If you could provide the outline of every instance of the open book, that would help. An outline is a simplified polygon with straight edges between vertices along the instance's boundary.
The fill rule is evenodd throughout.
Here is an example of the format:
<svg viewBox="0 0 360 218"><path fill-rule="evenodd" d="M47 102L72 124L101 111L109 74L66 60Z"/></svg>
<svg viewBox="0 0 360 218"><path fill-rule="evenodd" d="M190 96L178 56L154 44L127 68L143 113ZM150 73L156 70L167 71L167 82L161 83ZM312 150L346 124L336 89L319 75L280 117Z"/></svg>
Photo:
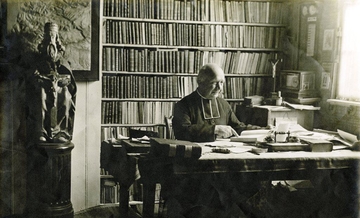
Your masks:
<svg viewBox="0 0 360 218"><path fill-rule="evenodd" d="M358 141L357 136L341 130L339 129L337 129L337 132L339 136L334 136L330 141L334 142L336 144L338 142L342 144L347 146L352 147L353 144L357 141Z"/></svg>
<svg viewBox="0 0 360 218"><path fill-rule="evenodd" d="M264 138L269 134L270 130L258 129L260 130L246 130L242 131L240 136L235 136L230 138L230 141L233 142L249 142L264 141Z"/></svg>
<svg viewBox="0 0 360 218"><path fill-rule="evenodd" d="M334 149L351 148L354 142L358 140L356 135L351 134L342 130L338 129L337 132L323 130L319 129L316 129L308 135L300 135L299 138L304 140L309 139L320 139L329 141L333 143L334 143Z"/></svg>

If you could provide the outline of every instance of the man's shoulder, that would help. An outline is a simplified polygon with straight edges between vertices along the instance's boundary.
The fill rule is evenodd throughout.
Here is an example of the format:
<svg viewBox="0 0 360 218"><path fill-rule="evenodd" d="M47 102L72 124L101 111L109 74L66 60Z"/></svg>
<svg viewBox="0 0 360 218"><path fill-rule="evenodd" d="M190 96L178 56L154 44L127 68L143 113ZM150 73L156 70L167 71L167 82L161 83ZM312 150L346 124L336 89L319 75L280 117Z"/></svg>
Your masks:
<svg viewBox="0 0 360 218"><path fill-rule="evenodd" d="M196 98L200 98L199 97L196 91L193 92L186 96L182 98L179 102L191 102L195 100Z"/></svg>
<svg viewBox="0 0 360 218"><path fill-rule="evenodd" d="M229 104L228 101L227 102L224 98L218 97L217 100L219 103L224 104Z"/></svg>

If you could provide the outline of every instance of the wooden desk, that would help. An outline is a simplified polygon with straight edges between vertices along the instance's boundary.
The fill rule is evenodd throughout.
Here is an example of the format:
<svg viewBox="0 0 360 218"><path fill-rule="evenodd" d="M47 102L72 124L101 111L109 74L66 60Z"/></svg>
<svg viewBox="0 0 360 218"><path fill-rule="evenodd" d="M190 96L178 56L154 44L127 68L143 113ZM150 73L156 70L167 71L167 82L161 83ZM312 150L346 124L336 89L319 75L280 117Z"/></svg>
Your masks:
<svg viewBox="0 0 360 218"><path fill-rule="evenodd" d="M237 154L230 154L208 153L209 147L203 147L203 155L197 160L191 160L153 157L148 154L150 148L150 144L144 144L132 143L127 140L123 140L121 144L129 152L127 153L128 159L127 163L134 166L136 162L130 160L137 159L139 166L140 173L143 186L143 217L154 217L154 210L155 188L156 183L161 183L168 178L174 175L201 174L208 173L255 173L259 180L303 179L313 178L319 171L330 170L343 170L348 172L352 176L348 182L349 186L354 190L354 196L351 196L355 205L358 205L358 194L357 187L360 152L355 152L348 150L342 150L330 152L270 152L257 155L248 152ZM120 182L120 204L119 206L121 217L127 217L128 209L128 189L131 184L130 180ZM121 167L115 166L115 170L119 171ZM109 165L116 165L120 163L114 162ZM353 209L358 212L358 207ZM135 150L138 153L130 153ZM117 172L113 174L121 173L125 172ZM129 173L135 173L130 170ZM116 154L116 152L111 153Z"/></svg>
<svg viewBox="0 0 360 218"><path fill-rule="evenodd" d="M128 140L122 140L114 144L110 142L102 142L101 147L101 167L108 171L120 185L120 189L119 192L120 196L119 205L119 213L122 215L119 217L127 217L129 209L129 189L139 175L136 167L137 163L137 159L143 157L143 155L148 153L150 149L150 144L137 143L133 143Z"/></svg>
<svg viewBox="0 0 360 218"><path fill-rule="evenodd" d="M247 152L239 154L229 154L207 153L197 160L192 160L165 158L155 158L149 156L145 158L139 159L139 168L143 183L143 217L154 217L154 202L155 184L159 182L161 183L171 176L180 174L183 175L191 174L218 173L255 173L259 180L305 179L310 179L315 177L319 171L328 170L344 170L350 172L351 177L348 182L349 186L354 190L354 196L350 196L354 203L354 205L358 205L358 200L357 181L360 156L360 152L353 152L349 150L341 150L330 152L270 152L257 155ZM353 210L358 212L358 207Z"/></svg>

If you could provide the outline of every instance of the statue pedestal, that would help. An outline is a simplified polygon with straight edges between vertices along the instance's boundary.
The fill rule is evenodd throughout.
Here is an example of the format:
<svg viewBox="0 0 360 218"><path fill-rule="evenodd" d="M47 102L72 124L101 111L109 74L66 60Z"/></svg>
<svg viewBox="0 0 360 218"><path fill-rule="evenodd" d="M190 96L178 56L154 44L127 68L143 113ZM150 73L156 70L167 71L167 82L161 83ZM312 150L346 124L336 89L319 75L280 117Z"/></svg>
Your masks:
<svg viewBox="0 0 360 218"><path fill-rule="evenodd" d="M66 143L41 143L35 144L32 148L28 149L27 164L27 196L25 213L26 217L58 217L64 218L73 217L74 213L71 201L70 202L71 176L71 151L74 147L73 143L70 142Z"/></svg>

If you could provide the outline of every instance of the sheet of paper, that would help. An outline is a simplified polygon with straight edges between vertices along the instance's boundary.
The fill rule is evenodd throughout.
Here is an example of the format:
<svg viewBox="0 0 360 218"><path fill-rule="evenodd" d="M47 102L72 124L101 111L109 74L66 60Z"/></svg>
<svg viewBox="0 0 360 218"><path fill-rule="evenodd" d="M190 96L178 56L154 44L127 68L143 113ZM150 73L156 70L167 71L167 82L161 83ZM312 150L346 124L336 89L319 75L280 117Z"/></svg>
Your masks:
<svg viewBox="0 0 360 218"><path fill-rule="evenodd" d="M230 152L233 153L242 153L247 152L252 150L252 147L248 146L247 147L245 146L238 146L240 147L229 148Z"/></svg>
<svg viewBox="0 0 360 218"><path fill-rule="evenodd" d="M250 151L255 146L251 146L245 143L239 142L230 142L230 140L228 139L217 139L217 140L213 142L197 143L198 145L202 146L202 153L205 154L211 152L211 149L214 148L226 148L230 150L232 154L233 153L242 153Z"/></svg>
<svg viewBox="0 0 360 218"><path fill-rule="evenodd" d="M350 140L357 140L356 136L340 130L337 131L339 132L334 132L330 131L322 130L317 129L316 131L298 132L295 135L299 138L304 140L309 139L327 140L333 142L334 144L334 150L344 149L345 147L347 148L352 146L353 141Z"/></svg>
<svg viewBox="0 0 360 218"><path fill-rule="evenodd" d="M343 131L339 129L337 129L337 131L341 138L342 138L347 141L351 143L353 143L358 140L356 135L351 134L347 132Z"/></svg>
<svg viewBox="0 0 360 218"><path fill-rule="evenodd" d="M320 110L320 107L314 107L313 105L309 105L295 104L291 104L287 102L284 103L291 108L301 110Z"/></svg>
<svg viewBox="0 0 360 218"><path fill-rule="evenodd" d="M248 138L252 139L256 138L256 140L252 140L253 141L260 141L260 142L264 141L265 137L270 133L270 130L260 129L256 129L258 130L245 130L241 132L241 136L239 137L250 137ZM232 141L242 141L240 140L236 140L236 136ZM250 140L246 141L248 142L252 141ZM246 142L245 140L243 141Z"/></svg>
<svg viewBox="0 0 360 218"><path fill-rule="evenodd" d="M228 139L217 139L216 141L212 142L196 143L199 145L207 147L216 147L229 148L239 146L244 144L240 142L230 142L230 140Z"/></svg>
<svg viewBox="0 0 360 218"><path fill-rule="evenodd" d="M250 135L265 135L269 133L271 131L269 130L260 129L258 130L245 130L241 132L241 136Z"/></svg>

